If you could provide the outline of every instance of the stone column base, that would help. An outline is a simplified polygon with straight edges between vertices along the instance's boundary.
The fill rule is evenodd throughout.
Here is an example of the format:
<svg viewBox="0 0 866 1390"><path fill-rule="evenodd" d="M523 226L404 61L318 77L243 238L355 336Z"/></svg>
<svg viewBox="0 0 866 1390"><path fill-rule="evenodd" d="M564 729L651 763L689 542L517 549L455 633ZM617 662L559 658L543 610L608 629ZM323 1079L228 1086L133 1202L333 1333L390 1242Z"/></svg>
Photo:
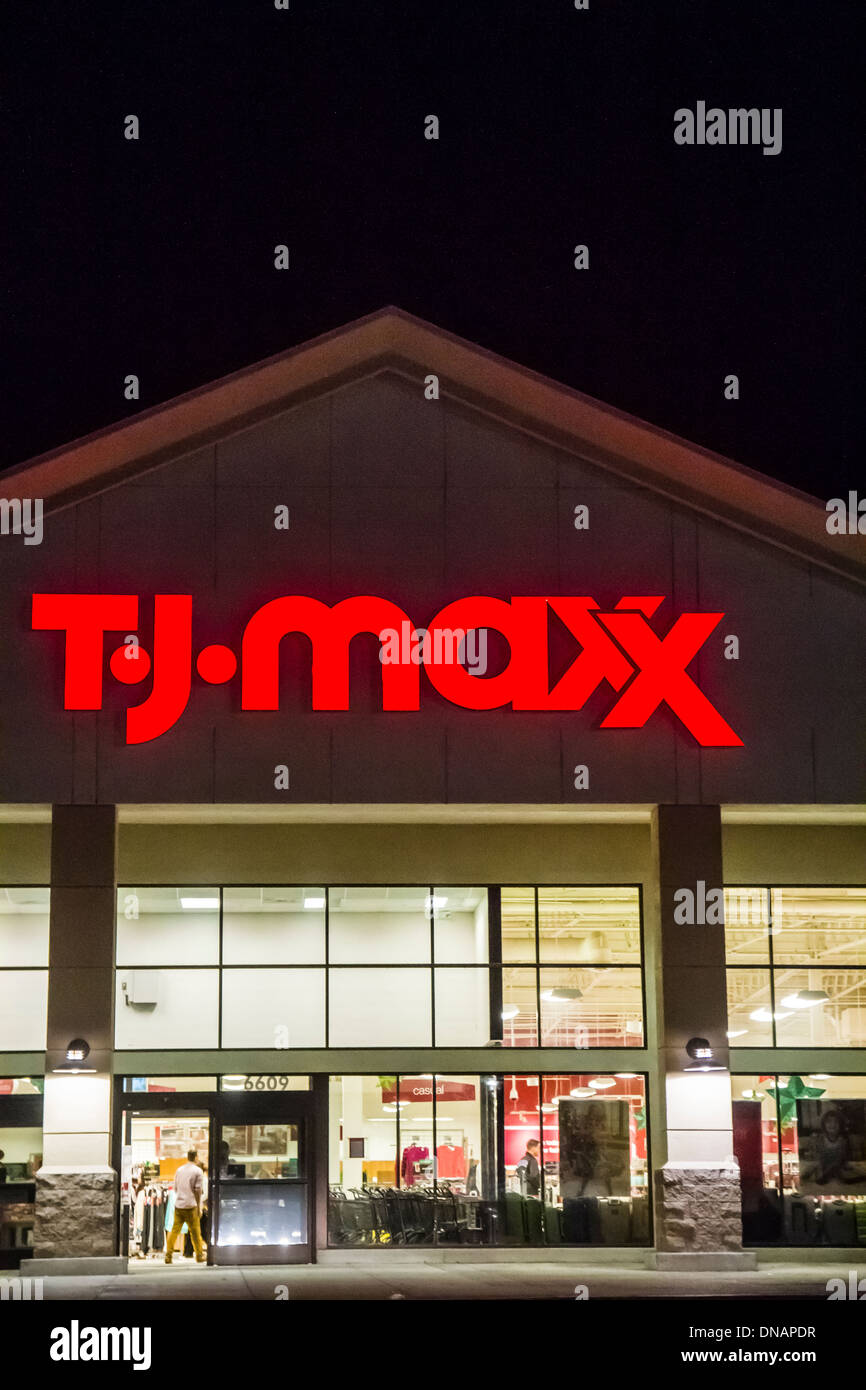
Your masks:
<svg viewBox="0 0 866 1390"><path fill-rule="evenodd" d="M734 1158L724 1161L669 1162L655 1173L655 1214L656 1248L660 1252L692 1255L742 1251L741 1191L739 1166Z"/></svg>
<svg viewBox="0 0 866 1390"><path fill-rule="evenodd" d="M118 1187L117 1174L110 1166L44 1166L36 1173L36 1195L34 1233L34 1259L107 1257L116 1255Z"/></svg>

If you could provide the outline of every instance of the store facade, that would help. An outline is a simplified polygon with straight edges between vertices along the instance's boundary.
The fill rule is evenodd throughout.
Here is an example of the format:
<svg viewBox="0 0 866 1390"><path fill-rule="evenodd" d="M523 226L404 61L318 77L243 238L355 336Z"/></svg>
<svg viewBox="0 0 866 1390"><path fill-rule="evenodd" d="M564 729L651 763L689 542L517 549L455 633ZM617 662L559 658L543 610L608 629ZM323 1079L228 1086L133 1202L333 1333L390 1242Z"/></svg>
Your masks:
<svg viewBox="0 0 866 1390"><path fill-rule="evenodd" d="M8 1261L161 1259L174 1172L192 1148L206 1171L209 1262L314 1260L416 1247L511 1257L614 1249L672 1264L744 1263L759 1249L866 1247L866 809L866 541L828 533L822 505L390 309L30 464L4 479L3 497L45 499L42 544L4 535L0 559L0 1158L0 1244Z"/></svg>

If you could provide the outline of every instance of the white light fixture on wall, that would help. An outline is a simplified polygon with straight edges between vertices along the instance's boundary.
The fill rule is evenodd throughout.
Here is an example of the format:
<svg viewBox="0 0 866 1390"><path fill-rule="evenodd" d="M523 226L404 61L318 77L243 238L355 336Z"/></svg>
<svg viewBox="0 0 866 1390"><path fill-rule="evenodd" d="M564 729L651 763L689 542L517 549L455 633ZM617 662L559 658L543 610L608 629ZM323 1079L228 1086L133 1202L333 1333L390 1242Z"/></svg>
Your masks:
<svg viewBox="0 0 866 1390"><path fill-rule="evenodd" d="M693 1060L685 1066L684 1071L698 1071L707 1072L728 1070L724 1065L715 1060L712 1047L708 1039L701 1037L693 1037L686 1045L686 1053Z"/></svg>
<svg viewBox="0 0 866 1390"><path fill-rule="evenodd" d="M87 1060L91 1050L89 1044L83 1038L77 1038L70 1041L66 1048L65 1062L51 1069L56 1073L74 1074L85 1073L96 1073L96 1068L83 1065Z"/></svg>

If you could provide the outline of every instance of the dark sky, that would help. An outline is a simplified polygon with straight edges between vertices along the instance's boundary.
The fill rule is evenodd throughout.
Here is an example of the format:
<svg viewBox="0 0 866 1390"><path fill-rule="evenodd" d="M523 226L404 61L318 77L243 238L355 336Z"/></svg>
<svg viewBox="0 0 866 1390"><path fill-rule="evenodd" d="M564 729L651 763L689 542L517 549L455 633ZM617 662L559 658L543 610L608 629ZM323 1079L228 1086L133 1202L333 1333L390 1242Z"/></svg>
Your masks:
<svg viewBox="0 0 866 1390"><path fill-rule="evenodd" d="M5 6L0 133L8 218L2 257L8 380L0 467L18 462L391 303L636 415L826 498L863 484L859 345L862 215L856 26L862 5L828 0L594 0L583 13L569 0L292 0L288 14L268 0L37 0ZM754 147L679 147L673 142L674 110L701 100L720 107L782 107L784 148L775 158ZM123 401L123 377L134 371L143 383L138 407ZM423 139L424 117L434 112L442 122L439 142ZM273 246L291 246L291 271L273 269ZM133 112L141 121L138 143L123 139L123 118ZM590 271L573 269L572 247L589 244ZM723 378L740 375L741 400L723 399Z"/></svg>

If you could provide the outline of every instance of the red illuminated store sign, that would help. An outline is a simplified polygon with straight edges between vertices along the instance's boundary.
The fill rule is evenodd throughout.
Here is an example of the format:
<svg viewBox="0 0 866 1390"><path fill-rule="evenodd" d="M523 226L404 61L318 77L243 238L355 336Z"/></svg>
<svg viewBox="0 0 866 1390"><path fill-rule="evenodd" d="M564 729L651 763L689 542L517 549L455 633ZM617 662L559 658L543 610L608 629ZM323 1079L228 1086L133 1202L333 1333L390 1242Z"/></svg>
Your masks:
<svg viewBox="0 0 866 1390"><path fill-rule="evenodd" d="M433 1088L432 1078L423 1078L401 1077L399 1081L399 1096L397 1085L382 1087L382 1104L393 1103L398 1101L411 1103L422 1102L432 1102ZM475 1099L476 1089L474 1084L440 1079L436 1081L436 1101L471 1101Z"/></svg>
<svg viewBox="0 0 866 1390"><path fill-rule="evenodd" d="M384 644L396 634L426 632L423 661L407 649L382 664L382 709L389 711L416 711L420 708L421 665L430 684L449 702L465 709L488 710L509 706L516 711L578 711L603 681L619 696L600 726L605 729L642 727L663 702L703 746L741 746L742 742L685 669L723 618L723 613L681 613L663 635L649 622L664 599L660 596L627 596L605 612L590 597L465 597L445 606L423 630L416 630L404 610L389 600L367 595L349 598L332 606L306 596L277 597L251 615L242 636L240 658L226 645L207 645L193 658L193 597L185 594L155 595L152 652L128 641L112 651L108 666L115 679L134 686L154 674L147 698L126 711L126 743L150 742L174 726L189 703L193 668L207 684L226 684L239 670L242 710L279 710L279 651L281 639L289 633L306 634L312 645L312 709L338 711L349 709L349 644L354 635L370 632ZM32 628L65 632L65 709L98 711L103 705L104 642L107 633L134 634L139 624L139 596L126 594L33 594ZM487 630L503 633L511 650L506 666L494 676L480 676L447 656L453 634ZM571 665L551 687L549 675L548 632L551 609L581 648Z"/></svg>

